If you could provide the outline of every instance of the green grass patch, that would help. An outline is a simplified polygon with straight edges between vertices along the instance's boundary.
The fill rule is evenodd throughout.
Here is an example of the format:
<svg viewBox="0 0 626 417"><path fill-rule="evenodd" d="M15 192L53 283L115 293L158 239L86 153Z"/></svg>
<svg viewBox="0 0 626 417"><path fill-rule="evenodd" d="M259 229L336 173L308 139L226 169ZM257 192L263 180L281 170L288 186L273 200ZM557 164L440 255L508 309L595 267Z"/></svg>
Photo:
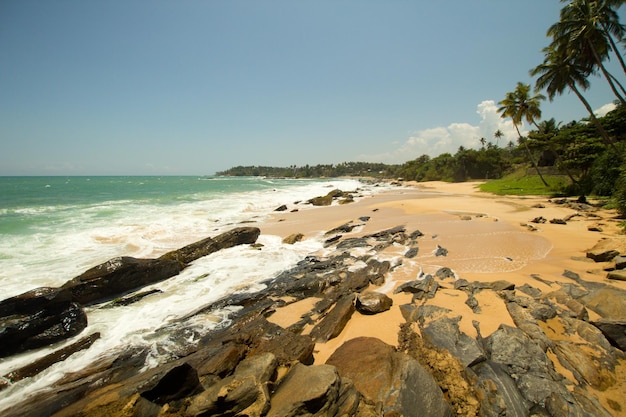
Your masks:
<svg viewBox="0 0 626 417"><path fill-rule="evenodd" d="M562 195L567 186L572 184L568 177L560 175L545 175L543 176L549 186L545 186L538 175L526 175L525 172L517 172L508 175L501 179L488 181L480 186L480 190L499 195L544 195L549 196Z"/></svg>

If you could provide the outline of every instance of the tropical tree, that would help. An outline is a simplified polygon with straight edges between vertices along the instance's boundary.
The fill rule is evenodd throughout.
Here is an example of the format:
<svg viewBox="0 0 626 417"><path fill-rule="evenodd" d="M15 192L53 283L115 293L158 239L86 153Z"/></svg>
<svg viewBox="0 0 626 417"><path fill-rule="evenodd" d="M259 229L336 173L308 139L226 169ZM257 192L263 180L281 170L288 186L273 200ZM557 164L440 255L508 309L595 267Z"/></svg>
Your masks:
<svg viewBox="0 0 626 417"><path fill-rule="evenodd" d="M589 82L586 77L585 69L582 63L570 57L565 50L555 48L551 46L544 49L545 57L543 63L530 71L531 76L539 76L536 81L536 90L546 90L549 100L552 101L556 95L560 95L568 88L573 91L588 111L591 119L604 141L606 145L610 146L617 152L615 145L595 115L591 106L581 93L580 89L585 90L590 86Z"/></svg>
<svg viewBox="0 0 626 417"><path fill-rule="evenodd" d="M494 137L496 140L496 148L498 145L499 141L503 136L503 134L501 130L499 129L494 132Z"/></svg>
<svg viewBox="0 0 626 417"><path fill-rule="evenodd" d="M529 160L545 186L550 186L543 177L531 153L525 138L521 134L519 127L523 122L523 118L529 123L537 126L536 121L541 118L540 101L546 98L541 94L536 94L530 97L530 85L518 82L515 91L506 93L504 100L500 101L498 111L502 118L510 117L513 123L519 138L519 142L523 145L527 153Z"/></svg>
<svg viewBox="0 0 626 417"><path fill-rule="evenodd" d="M574 0L561 9L560 20L548 29L547 34L553 38L552 48L560 50L561 55L568 56L568 60L576 60L586 76L593 74L597 68L603 74L614 94L625 105L626 101L617 89L616 84L624 92L624 88L614 76L608 72L603 63L608 58L611 51L615 52L619 57L619 52L611 35L615 36L618 40L622 39L626 28L619 23L619 19L613 7L616 1L604 0Z"/></svg>

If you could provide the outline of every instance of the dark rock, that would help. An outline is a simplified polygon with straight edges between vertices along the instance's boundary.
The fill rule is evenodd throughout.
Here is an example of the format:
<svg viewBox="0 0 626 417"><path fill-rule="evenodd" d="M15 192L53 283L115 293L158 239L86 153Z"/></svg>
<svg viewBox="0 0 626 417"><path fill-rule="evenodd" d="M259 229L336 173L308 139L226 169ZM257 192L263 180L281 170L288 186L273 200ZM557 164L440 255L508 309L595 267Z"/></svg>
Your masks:
<svg viewBox="0 0 626 417"><path fill-rule="evenodd" d="M538 216L540 217L536 217L531 220L530 221L530 222L538 224L542 224L547 222L547 219L542 216Z"/></svg>
<svg viewBox="0 0 626 417"><path fill-rule="evenodd" d="M140 292L131 296L125 297L118 299L114 300L105 307L112 307L125 306L133 304L139 301L148 296L153 294L162 293L161 289L155 289L147 291Z"/></svg>
<svg viewBox="0 0 626 417"><path fill-rule="evenodd" d="M543 293L540 289L533 287L526 283L527 284L517 287L517 289L531 296L532 297L538 297Z"/></svg>
<svg viewBox="0 0 626 417"><path fill-rule="evenodd" d="M301 241L303 239L304 235L301 233L294 233L296 234L292 234L286 237L282 240L282 243L287 244L294 244Z"/></svg>
<svg viewBox="0 0 626 417"><path fill-rule="evenodd" d="M182 269L181 263L175 260L165 259L138 259L130 257L120 257L112 259L89 270L64 284L62 289L71 291L72 299L83 304L87 304L107 300L137 289L147 285L162 281L179 273Z"/></svg>
<svg viewBox="0 0 626 417"><path fill-rule="evenodd" d="M346 233L350 233L356 227L361 225L354 224L351 222L349 222L334 228L326 232L325 235L337 234Z"/></svg>
<svg viewBox="0 0 626 417"><path fill-rule="evenodd" d="M418 255L419 249L418 247L417 247L413 247L411 248L403 255L407 258L413 258Z"/></svg>
<svg viewBox="0 0 626 417"><path fill-rule="evenodd" d="M423 237L424 235L420 230L416 230L409 235L409 239L414 240L418 239L419 237Z"/></svg>
<svg viewBox="0 0 626 417"><path fill-rule="evenodd" d="M342 236L343 235L336 235L324 241L324 247L327 247L340 240Z"/></svg>
<svg viewBox="0 0 626 417"><path fill-rule="evenodd" d="M156 404L163 405L171 401L177 400L187 396L201 389L200 384L196 370L188 364L185 363L173 368L160 379L156 386L149 390L141 393L141 396Z"/></svg>
<svg viewBox="0 0 626 417"><path fill-rule="evenodd" d="M608 285L601 288L591 291L577 299L588 308L594 311L604 319L621 320L626 320L626 291Z"/></svg>
<svg viewBox="0 0 626 417"><path fill-rule="evenodd" d="M472 309L473 312L478 314L482 312L482 310L479 305L478 301L472 293L468 293L467 299L466 299L465 303L468 307Z"/></svg>
<svg viewBox="0 0 626 417"><path fill-rule="evenodd" d="M392 228L381 231L365 236L367 238L373 238L379 240L392 240L398 235L404 235L406 230L404 226L397 226Z"/></svg>
<svg viewBox="0 0 626 417"><path fill-rule="evenodd" d="M609 342L615 347L625 352L626 352L626 320L606 319L601 319L597 321L591 323L599 329L600 329Z"/></svg>
<svg viewBox="0 0 626 417"><path fill-rule="evenodd" d="M187 413L193 415L232 415L239 414L253 416L260 416L266 413L270 404L270 396L268 386L268 382L275 380L278 363L275 356L270 352L249 357L242 361L237 367L233 375L214 384L205 391L193 397L190 405L187 409Z"/></svg>
<svg viewBox="0 0 626 417"><path fill-rule="evenodd" d="M70 292L59 288L45 287L40 287L12 297L0 301L0 317L29 314L33 313L56 304L66 304L72 300Z"/></svg>
<svg viewBox="0 0 626 417"><path fill-rule="evenodd" d="M443 268L439 268L435 273L435 276L441 280L449 278L455 278L455 273L450 268L446 267L441 267Z"/></svg>
<svg viewBox="0 0 626 417"><path fill-rule="evenodd" d="M367 239L363 238L350 238L344 240L337 245L337 249L344 250L346 250L361 247L367 247L371 246Z"/></svg>
<svg viewBox="0 0 626 417"><path fill-rule="evenodd" d="M238 364L245 356L247 349L241 344L232 342L228 342L211 352L210 357L205 360L203 360L195 366L200 376L212 375L223 378L232 373Z"/></svg>
<svg viewBox="0 0 626 417"><path fill-rule="evenodd" d="M307 202L312 205L317 206L327 206L331 205L333 200L332 196L319 196L308 200Z"/></svg>
<svg viewBox="0 0 626 417"><path fill-rule="evenodd" d="M448 250L444 248L439 245L437 245L435 250L434 253L435 256L447 256L448 254Z"/></svg>
<svg viewBox="0 0 626 417"><path fill-rule="evenodd" d="M530 404L521 394L516 385L514 380L504 371L500 365L492 361L484 361L476 364L471 368L477 376L477 380L476 387L482 397L481 406L481 415L487 417L507 416L521 417L525 417L529 415Z"/></svg>
<svg viewBox="0 0 626 417"><path fill-rule="evenodd" d="M420 323L420 332L424 340L433 346L444 349L450 352L453 356L457 358L464 367L472 366L487 359L484 353L475 339L460 331L458 323L462 318L459 316L454 318L446 317L441 317L433 320Z"/></svg>
<svg viewBox="0 0 626 417"><path fill-rule="evenodd" d="M6 378L12 382L16 382L22 379L36 375L56 363L64 360L68 357L77 352L89 348L94 342L100 338L100 333L96 332L77 341L65 347L43 357L29 364L11 372L4 376Z"/></svg>
<svg viewBox="0 0 626 417"><path fill-rule="evenodd" d="M615 257L613 261L615 262L615 269L619 270L626 269L626 256L620 256L622 255Z"/></svg>
<svg viewBox="0 0 626 417"><path fill-rule="evenodd" d="M381 313L390 309L393 302L391 298L384 294L375 292L368 292L357 295L356 300L356 310L360 312L361 314L370 315Z"/></svg>
<svg viewBox="0 0 626 417"><path fill-rule="evenodd" d="M308 367L301 364L296 364L277 388L271 399L271 407L266 417L282 417L335 415L340 391L341 381L336 369L332 366L326 365L312 366Z"/></svg>
<svg viewBox="0 0 626 417"><path fill-rule="evenodd" d="M612 260L616 257L620 255L620 252L624 250L625 244L623 240L611 239L600 239L591 249L587 250L586 256L596 262L608 262Z"/></svg>
<svg viewBox="0 0 626 417"><path fill-rule="evenodd" d="M567 224L565 220L556 218L554 218L550 220L551 225L552 224L556 224L565 225Z"/></svg>
<svg viewBox="0 0 626 417"><path fill-rule="evenodd" d="M438 288L438 283L433 279L432 275L425 275L423 279L417 280L409 281L401 285L394 291L395 293L404 292L411 293L415 294L414 299L420 300L425 298L433 298Z"/></svg>
<svg viewBox="0 0 626 417"><path fill-rule="evenodd" d="M210 237L186 246L180 249L169 252L158 258L164 260L172 260L177 261L183 264L187 264L201 257L203 257L222 249L228 248L243 244L250 244L255 243L260 233L260 229L255 227L239 227L221 234L213 238Z"/></svg>
<svg viewBox="0 0 626 417"><path fill-rule="evenodd" d="M359 220L363 222L365 222L369 221L371 217L369 216L363 216L358 218L360 219Z"/></svg>
<svg viewBox="0 0 626 417"><path fill-rule="evenodd" d="M280 206L275 209L274 211L280 212L288 210L288 207L284 204Z"/></svg>
<svg viewBox="0 0 626 417"><path fill-rule="evenodd" d="M608 272L607 277L608 279L613 280L626 281L626 270L615 270L617 271L612 271Z"/></svg>
<svg viewBox="0 0 626 417"><path fill-rule="evenodd" d="M404 354L395 352L392 346L388 345L376 338L360 337L348 341L338 348L325 363L335 366L342 378L348 378L353 381L357 390L371 403L381 403L383 415L402 415L406 417L419 416L451 416L452 412L443 395L433 378L417 361Z"/></svg>
<svg viewBox="0 0 626 417"><path fill-rule="evenodd" d="M22 314L0 317L0 357L4 357L31 349L40 348L76 335L87 327L87 317L82 307L77 303L65 301L46 305L42 308L30 314Z"/></svg>
<svg viewBox="0 0 626 417"><path fill-rule="evenodd" d="M325 342L339 335L350 319L355 310L353 294L348 296L344 296L339 299L332 310L311 330L310 335L316 342Z"/></svg>

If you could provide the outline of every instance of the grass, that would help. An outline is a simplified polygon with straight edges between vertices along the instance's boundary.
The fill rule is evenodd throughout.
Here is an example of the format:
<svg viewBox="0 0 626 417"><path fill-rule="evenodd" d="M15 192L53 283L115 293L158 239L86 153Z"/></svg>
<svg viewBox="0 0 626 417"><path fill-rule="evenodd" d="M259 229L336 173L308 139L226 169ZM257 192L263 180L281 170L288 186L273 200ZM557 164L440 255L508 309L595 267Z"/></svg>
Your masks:
<svg viewBox="0 0 626 417"><path fill-rule="evenodd" d="M560 175L545 175L543 176L550 187L545 186L538 175L527 175L524 169L513 173L506 176L501 179L488 181L480 186L481 191L489 192L498 195L544 195L549 196L562 195L564 190L571 182L568 177Z"/></svg>

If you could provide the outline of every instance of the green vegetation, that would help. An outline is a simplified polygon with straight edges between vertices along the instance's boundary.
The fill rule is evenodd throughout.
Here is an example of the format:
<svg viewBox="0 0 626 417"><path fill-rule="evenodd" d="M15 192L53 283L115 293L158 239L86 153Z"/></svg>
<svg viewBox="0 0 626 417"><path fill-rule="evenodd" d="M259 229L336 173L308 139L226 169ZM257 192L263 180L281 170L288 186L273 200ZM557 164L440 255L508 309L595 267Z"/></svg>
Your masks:
<svg viewBox="0 0 626 417"><path fill-rule="evenodd" d="M562 195L571 183L567 176L559 175L546 175L541 177L537 175L527 175L526 170L524 169L508 175L501 179L489 181L480 186L481 191L488 192L499 195L544 195L551 196ZM543 183L544 179L549 185L547 188Z"/></svg>
<svg viewBox="0 0 626 417"><path fill-rule="evenodd" d="M498 142L503 136L501 131L494 132L495 145L484 137L480 139L481 149L459 148L455 154L445 153L435 157L424 155L400 165L390 165L359 162L346 162L339 164L281 168L265 167L237 167L218 173L218 175L244 175L282 177L325 177L356 176L386 178L401 178L418 181L442 180L447 181L489 180L481 189L500 194L579 195L607 196L622 215L626 215L626 90L617 76L609 73L604 63L611 58L617 59L623 72L621 79L626 73L626 67L621 50L626 44L626 27L619 22L617 10L625 1L621 0L560 0L565 4L561 11L559 20L546 31L551 42L544 50L544 61L529 72L537 77L533 93L529 84L518 82L514 90L505 94L498 110L502 118L510 118L518 134L517 144L510 142L504 147L499 147ZM575 94L590 114L587 120L573 121L564 125L552 119L541 121L542 113L539 105L547 97L540 92L544 90L550 102L568 90ZM597 117L583 94L590 86L589 78L599 73L614 92L616 108L603 117ZM520 128L525 120L532 130L524 136Z"/></svg>

